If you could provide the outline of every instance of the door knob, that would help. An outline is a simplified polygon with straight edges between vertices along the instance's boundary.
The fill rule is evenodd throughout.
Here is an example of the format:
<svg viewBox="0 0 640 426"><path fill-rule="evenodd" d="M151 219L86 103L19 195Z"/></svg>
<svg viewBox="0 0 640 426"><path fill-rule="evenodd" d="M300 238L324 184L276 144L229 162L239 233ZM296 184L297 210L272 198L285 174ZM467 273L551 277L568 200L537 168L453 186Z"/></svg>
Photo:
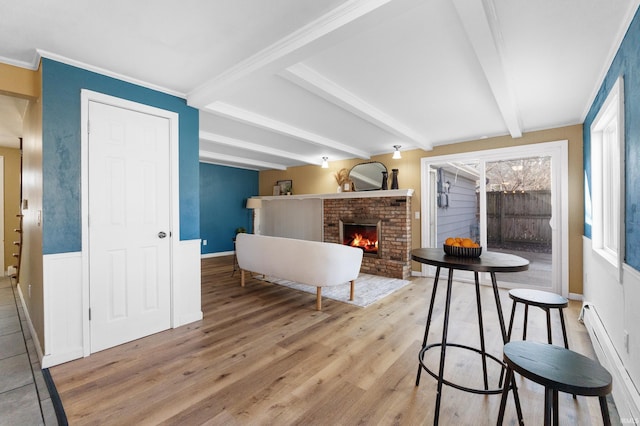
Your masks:
<svg viewBox="0 0 640 426"><path fill-rule="evenodd" d="M158 234L158 237L161 238L161 239L166 237L166 233L162 231L161 230Z"/></svg>

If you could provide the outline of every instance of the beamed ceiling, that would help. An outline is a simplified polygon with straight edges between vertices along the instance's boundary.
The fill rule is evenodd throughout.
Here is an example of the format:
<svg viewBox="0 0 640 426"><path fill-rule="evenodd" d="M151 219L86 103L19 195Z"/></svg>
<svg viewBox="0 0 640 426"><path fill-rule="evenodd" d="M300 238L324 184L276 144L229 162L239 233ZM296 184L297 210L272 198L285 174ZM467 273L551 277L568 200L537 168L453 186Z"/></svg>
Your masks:
<svg viewBox="0 0 640 426"><path fill-rule="evenodd" d="M503 135L519 138L525 132L582 123L640 0L220 0L92 1L0 0L0 62L35 69L43 56L186 98L188 104L200 110L200 161L259 170L289 167L352 158L368 159L373 155L392 152L393 148L431 150L434 146ZM17 145L25 102L0 95L0 145Z"/></svg>

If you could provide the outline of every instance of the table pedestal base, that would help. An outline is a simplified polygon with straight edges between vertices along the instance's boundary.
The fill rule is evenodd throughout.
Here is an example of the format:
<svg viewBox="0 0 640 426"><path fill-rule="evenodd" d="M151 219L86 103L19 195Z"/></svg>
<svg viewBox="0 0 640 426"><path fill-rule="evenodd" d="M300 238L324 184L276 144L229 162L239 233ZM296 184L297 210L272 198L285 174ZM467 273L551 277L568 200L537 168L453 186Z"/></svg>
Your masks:
<svg viewBox="0 0 640 426"><path fill-rule="evenodd" d="M447 342L448 327L451 299L453 275L453 268L449 268L443 325L442 338L441 342L427 345L427 341L432 317L441 267L437 266L421 351L418 356L419 362L415 386L419 385L422 369L438 380L437 387L436 405L434 415L434 425L438 424L443 384L464 391L479 394L499 394L503 392L501 385L505 366L502 360L493 355L486 353L478 272L474 271L480 343L480 349L465 345ZM482 359L484 389L479 389L463 386L444 379L444 372L447 347L455 347L473 351L481 355ZM498 387L494 389L489 389L487 373L487 358L499 363L502 371ZM503 342L506 342L507 335L500 301L495 273L490 272L494 294ZM440 355L439 369L436 374L424 364L425 352L439 346L441 350ZM522 412L515 382L515 378L511 377L507 386L514 391L514 397L518 418L522 425Z"/></svg>

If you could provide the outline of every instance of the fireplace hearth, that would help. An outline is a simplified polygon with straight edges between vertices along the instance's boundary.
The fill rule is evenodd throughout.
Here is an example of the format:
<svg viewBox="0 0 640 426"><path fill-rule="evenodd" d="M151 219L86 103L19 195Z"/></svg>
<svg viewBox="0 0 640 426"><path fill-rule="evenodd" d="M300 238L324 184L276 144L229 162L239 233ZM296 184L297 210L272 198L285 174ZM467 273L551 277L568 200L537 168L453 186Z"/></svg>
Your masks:
<svg viewBox="0 0 640 426"><path fill-rule="evenodd" d="M380 223L382 222L378 219L360 218L350 219L340 220L340 235L339 237L342 244L362 249L365 256L370 256L379 257Z"/></svg>

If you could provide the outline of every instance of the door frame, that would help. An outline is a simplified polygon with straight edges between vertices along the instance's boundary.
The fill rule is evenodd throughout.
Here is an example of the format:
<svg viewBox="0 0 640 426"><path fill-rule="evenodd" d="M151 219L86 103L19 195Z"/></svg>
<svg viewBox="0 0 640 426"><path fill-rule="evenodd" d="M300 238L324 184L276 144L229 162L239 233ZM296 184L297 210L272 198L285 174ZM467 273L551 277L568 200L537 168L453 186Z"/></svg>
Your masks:
<svg viewBox="0 0 640 426"><path fill-rule="evenodd" d="M569 242L568 235L568 140L560 140L559 141L547 142L478 151L467 152L438 156L421 158L421 212L429 212L430 202L433 196L428 172L431 164L451 161L478 160L491 161L514 157L549 155L554 159L559 159L559 161L552 161L551 169L553 189L552 216L550 223L552 230L552 246L554 246L552 276L552 290L562 294L565 298L569 296L568 246ZM430 236L430 225L428 215L422 214L421 225L421 247L429 247ZM481 212L480 218L482 233L486 236L486 212ZM422 275L426 275L425 265L422 265ZM484 191L484 182L481 182L481 191Z"/></svg>
<svg viewBox="0 0 640 426"><path fill-rule="evenodd" d="M0 224L2 224L0 231L0 240L2 243L0 249L0 270L4 271L2 275L8 274L8 265L5 264L5 241L6 237L5 232L5 223L4 206L5 194L4 175L5 165L4 156L0 156ZM22 214L22 200L19 200L20 206L20 214Z"/></svg>
<svg viewBox="0 0 640 426"><path fill-rule="evenodd" d="M82 271L82 315L83 353L85 357L91 355L89 310L90 306L89 257L89 176L88 170L89 156L88 148L89 136L89 102L96 102L141 113L158 116L169 120L170 158L170 186L169 190L170 210L170 288L170 328L175 327L176 315L175 316L176 302L174 288L176 281L175 254L178 253L179 235L175 235L179 230L179 184L178 180L179 160L178 150L179 146L179 115L174 112L123 99L82 88L81 93L81 213L82 247L81 251Z"/></svg>

